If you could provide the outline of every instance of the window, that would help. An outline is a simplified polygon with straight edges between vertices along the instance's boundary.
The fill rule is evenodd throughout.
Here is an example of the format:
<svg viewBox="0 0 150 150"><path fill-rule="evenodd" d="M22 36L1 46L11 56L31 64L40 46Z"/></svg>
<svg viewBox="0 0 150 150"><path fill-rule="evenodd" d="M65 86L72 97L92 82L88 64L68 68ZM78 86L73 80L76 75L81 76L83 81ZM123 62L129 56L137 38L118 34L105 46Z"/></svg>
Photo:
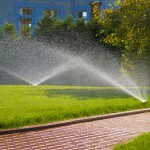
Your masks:
<svg viewBox="0 0 150 150"><path fill-rule="evenodd" d="M58 11L53 9L47 9L49 10L44 10L44 16L48 16L54 18L58 16Z"/></svg>
<svg viewBox="0 0 150 150"><path fill-rule="evenodd" d="M22 15L32 15L32 8L20 8L19 10L19 14Z"/></svg>
<svg viewBox="0 0 150 150"><path fill-rule="evenodd" d="M77 13L77 17L80 19L85 18L86 20L87 16L87 12L85 11L78 11Z"/></svg>

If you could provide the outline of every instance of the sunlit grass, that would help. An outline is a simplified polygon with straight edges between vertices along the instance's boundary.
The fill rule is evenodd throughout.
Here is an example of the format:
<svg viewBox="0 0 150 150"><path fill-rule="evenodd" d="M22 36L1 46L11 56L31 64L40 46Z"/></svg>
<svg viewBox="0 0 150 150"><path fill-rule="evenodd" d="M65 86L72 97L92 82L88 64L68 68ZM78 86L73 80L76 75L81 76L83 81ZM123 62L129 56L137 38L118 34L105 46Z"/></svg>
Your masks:
<svg viewBox="0 0 150 150"><path fill-rule="evenodd" d="M137 137L126 143L122 144L116 146L113 150L150 150L150 133L146 133L144 134L143 134Z"/></svg>
<svg viewBox="0 0 150 150"><path fill-rule="evenodd" d="M110 113L136 109L142 108L146 108L150 107L150 102L144 103L120 91L116 88L111 88L89 87L53 86L36 86L38 87L30 86L10 86L0 86L0 128L12 128L22 126L52 122L69 119L83 117Z"/></svg>

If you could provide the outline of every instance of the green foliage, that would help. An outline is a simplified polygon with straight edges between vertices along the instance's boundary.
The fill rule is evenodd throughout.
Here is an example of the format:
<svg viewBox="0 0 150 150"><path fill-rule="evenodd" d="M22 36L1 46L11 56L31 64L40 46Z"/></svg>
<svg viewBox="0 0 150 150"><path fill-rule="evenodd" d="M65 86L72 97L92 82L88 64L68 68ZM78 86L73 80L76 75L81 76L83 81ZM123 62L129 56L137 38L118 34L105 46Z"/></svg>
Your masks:
<svg viewBox="0 0 150 150"><path fill-rule="evenodd" d="M16 36L16 32L15 27L13 24L10 24L6 23L0 27L0 36L1 38L5 36L15 37Z"/></svg>
<svg viewBox="0 0 150 150"><path fill-rule="evenodd" d="M87 23L87 27L89 32L91 32L90 36L92 33L92 36L96 41L101 42L101 40L103 37L103 35L100 36L99 34L99 30L100 32L102 30L102 26L100 21L98 20L92 19L91 21Z"/></svg>
<svg viewBox="0 0 150 150"><path fill-rule="evenodd" d="M122 71L128 74L134 75L138 74L137 73L137 68L140 68L141 62L145 63L145 68L143 68L143 70L138 71L138 72L142 72L147 69L146 75L150 75L150 71L149 67L150 63L149 58L150 60L150 49L149 51L150 43L150 0L125 0L122 2L118 0L116 4L119 6L116 10L110 9L106 9L104 12L104 16L102 20L101 21L102 27L103 25L103 30L101 30L101 34L105 34L105 38L102 40L107 44L111 44L112 46L116 46L122 49L124 49L122 56L123 61L122 62Z"/></svg>
<svg viewBox="0 0 150 150"><path fill-rule="evenodd" d="M14 128L14 127L45 123L47 122L51 122L69 119L96 115L117 112L142 108L146 108L150 107L150 101L145 102L147 103L142 103L133 97L128 95L116 88L96 87L92 87L58 86L44 86L46 85L36 87L32 86L6 86L2 85L4 86L0 86L0 116L0 128Z"/></svg>
<svg viewBox="0 0 150 150"><path fill-rule="evenodd" d="M87 24L86 24L84 19L79 19L81 20L76 20L75 25L76 30L79 32L87 31Z"/></svg>
<svg viewBox="0 0 150 150"><path fill-rule="evenodd" d="M0 26L0 38L4 37L3 36L3 26Z"/></svg>
<svg viewBox="0 0 150 150"><path fill-rule="evenodd" d="M30 37L31 35L31 31L29 30L31 30L29 26L26 26L20 29L20 35L24 37Z"/></svg>
<svg viewBox="0 0 150 150"><path fill-rule="evenodd" d="M150 148L150 133L145 133L141 135L126 143L118 145L116 147L115 146L113 150L149 150Z"/></svg>
<svg viewBox="0 0 150 150"><path fill-rule="evenodd" d="M37 25L38 26L35 30L36 36L38 36L51 37L55 31L54 32L55 27L60 25L61 23L61 21L56 19L57 18L51 18L47 16L43 16L45 17L40 21L42 22L38 22Z"/></svg>
<svg viewBox="0 0 150 150"><path fill-rule="evenodd" d="M10 36L16 36L16 33L15 26L12 24L5 23L3 29L4 27L4 34Z"/></svg>
<svg viewBox="0 0 150 150"><path fill-rule="evenodd" d="M98 38L97 34L101 27L98 20L91 20L90 22L86 23L84 19L76 20L75 20L71 17L66 18L65 20L60 20L55 18L47 17L49 16L44 16L44 17L39 23L38 21L37 27L35 30L35 34L38 39L45 41L51 44L56 44L57 46L61 45L62 48L64 45L71 46L66 49L72 49L76 45L80 43L82 43L88 42L86 43L92 42L96 40L98 40ZM75 50L74 48L73 51Z"/></svg>

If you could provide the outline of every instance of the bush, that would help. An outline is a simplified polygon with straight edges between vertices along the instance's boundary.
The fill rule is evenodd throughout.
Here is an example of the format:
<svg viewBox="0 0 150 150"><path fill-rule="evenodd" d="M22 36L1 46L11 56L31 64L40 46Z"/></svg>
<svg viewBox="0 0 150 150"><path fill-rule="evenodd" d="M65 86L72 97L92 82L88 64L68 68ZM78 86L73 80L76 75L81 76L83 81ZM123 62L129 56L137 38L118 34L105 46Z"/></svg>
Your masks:
<svg viewBox="0 0 150 150"><path fill-rule="evenodd" d="M116 46L122 50L122 67L121 71L126 75L128 76L129 75L134 78L138 82L144 82L141 80L145 80L145 78L149 78L150 74L150 53L149 49L150 45L150 10L149 8L150 4L150 0L144 1L146 0L125 0L122 4L122 1L118 0L119 7L116 9L107 9L104 11L104 15L102 20L101 22L103 26L103 30L99 31L105 35L104 42L113 46Z"/></svg>
<svg viewBox="0 0 150 150"><path fill-rule="evenodd" d="M17 36L16 35L15 25L7 23L3 24L5 25L0 26L0 38L2 38L6 36L13 37Z"/></svg>
<svg viewBox="0 0 150 150"><path fill-rule="evenodd" d="M3 36L3 27L1 25L0 30L0 38L4 37Z"/></svg>
<svg viewBox="0 0 150 150"><path fill-rule="evenodd" d="M20 35L24 37L30 37L31 36L30 27L28 26L26 26L20 29Z"/></svg>
<svg viewBox="0 0 150 150"><path fill-rule="evenodd" d="M37 23L37 28L35 30L36 36L39 36L50 37L55 34L57 35L61 34L60 35L64 33L62 32L69 32L74 31L75 34L75 32L82 33L88 32L86 33L92 33L93 35L92 39L94 36L96 39L96 36L101 28L101 26L98 20L91 20L90 22L86 23L84 19L76 20L75 20L71 17L66 18L65 20L60 20L55 18L47 17L49 16L44 16L44 17L41 21ZM90 35L91 37L91 34Z"/></svg>
<svg viewBox="0 0 150 150"><path fill-rule="evenodd" d="M96 45L98 50L98 48L100 44L100 42L98 34L99 30L101 30L101 26L98 20L92 20L89 22L85 22L85 20L84 19L76 20L71 17L69 17L64 20L62 20L58 19L45 16L44 17L39 23L38 21L37 27L35 30L35 35L37 39L45 41L50 44L53 45L53 44L58 47L65 48L63 49L78 53L87 52L89 48L90 50L88 51L93 51L93 48L90 48L90 45Z"/></svg>
<svg viewBox="0 0 150 150"><path fill-rule="evenodd" d="M3 29L4 27L4 35L15 36L16 34L15 25L7 23L5 23Z"/></svg>

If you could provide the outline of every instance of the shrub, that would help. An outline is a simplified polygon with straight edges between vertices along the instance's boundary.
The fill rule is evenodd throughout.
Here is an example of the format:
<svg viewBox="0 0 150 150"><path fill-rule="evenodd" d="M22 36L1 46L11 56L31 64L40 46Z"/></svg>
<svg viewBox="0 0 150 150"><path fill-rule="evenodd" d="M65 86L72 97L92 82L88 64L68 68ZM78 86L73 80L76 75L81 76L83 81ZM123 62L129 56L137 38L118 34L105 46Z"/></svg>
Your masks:
<svg viewBox="0 0 150 150"><path fill-rule="evenodd" d="M70 16L65 19L66 20L61 20L56 18L52 18L47 16L43 16L45 17L39 22L38 21L37 27L35 30L35 35L37 39L45 41L50 44L54 44L58 46L64 47L64 49L66 49L70 50L74 52L79 52L85 51L88 47L89 43L91 43L91 45L95 42L96 44L100 44L97 34L101 28L101 25L100 25L98 20L92 20L89 22L85 22L85 20L84 19L76 20L74 19ZM79 47L80 44L81 50Z"/></svg>
<svg viewBox="0 0 150 150"><path fill-rule="evenodd" d="M7 23L5 23L3 29L4 27L4 35L15 36L16 34L15 25Z"/></svg>
<svg viewBox="0 0 150 150"><path fill-rule="evenodd" d="M150 45L150 10L149 8L150 4L150 0L144 1L146 0L125 0L122 4L122 1L118 0L119 7L116 9L107 9L104 11L104 15L102 20L101 22L103 26L103 30L99 31L105 35L104 41L106 44L110 44L110 45L119 47L122 51L122 67L121 71L126 75L129 75L133 77L138 82L142 82L146 79L144 78L149 78L150 74L150 53L149 49Z"/></svg>
<svg viewBox="0 0 150 150"><path fill-rule="evenodd" d="M30 37L31 35L30 29L31 30L29 26L26 26L20 29L20 35L24 37Z"/></svg>

